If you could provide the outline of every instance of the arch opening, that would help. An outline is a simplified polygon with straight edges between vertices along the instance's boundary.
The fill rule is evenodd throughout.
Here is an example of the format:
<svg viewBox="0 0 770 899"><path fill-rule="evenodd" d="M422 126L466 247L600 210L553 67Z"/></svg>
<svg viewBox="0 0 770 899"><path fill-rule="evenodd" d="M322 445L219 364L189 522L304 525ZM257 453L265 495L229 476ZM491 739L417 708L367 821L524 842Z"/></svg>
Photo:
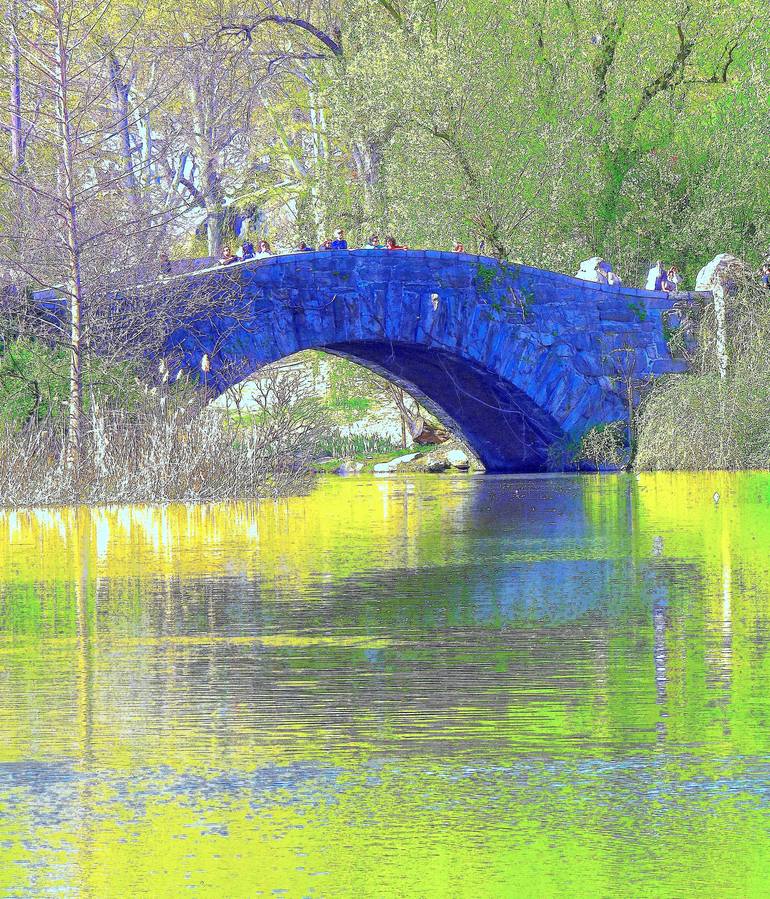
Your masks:
<svg viewBox="0 0 770 899"><path fill-rule="evenodd" d="M402 386L471 448L488 472L542 472L548 468L548 451L551 444L565 435L553 418L542 410L525 393L496 375L451 352L415 345L373 341L328 344L323 349L361 364Z"/></svg>
<svg viewBox="0 0 770 899"><path fill-rule="evenodd" d="M469 447L488 472L538 472L548 469L548 447L564 435L558 424L523 392L494 374L453 353L417 345L378 341L353 341L326 344L312 348L362 366L401 388L441 423L450 432ZM222 392L233 385L220 384Z"/></svg>

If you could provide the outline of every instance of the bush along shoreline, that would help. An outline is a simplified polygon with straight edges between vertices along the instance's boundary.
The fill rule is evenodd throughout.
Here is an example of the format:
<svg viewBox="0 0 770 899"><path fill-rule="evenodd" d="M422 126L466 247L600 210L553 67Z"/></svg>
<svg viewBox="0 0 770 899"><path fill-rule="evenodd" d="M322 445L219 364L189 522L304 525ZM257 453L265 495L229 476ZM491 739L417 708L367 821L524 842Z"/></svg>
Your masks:
<svg viewBox="0 0 770 899"><path fill-rule="evenodd" d="M725 294L724 316L718 321L712 303L692 315L670 334L671 350L685 356L690 366L687 373L666 376L643 385L633 384L635 394L628 419L590 429L579 439L555 444L551 451L551 467L555 470L770 470L770 292L742 265L731 271Z"/></svg>
<svg viewBox="0 0 770 899"><path fill-rule="evenodd" d="M32 420L21 426L6 422L0 426L0 507L221 501L273 497L306 492L313 483L313 467L322 430L316 420L298 422L278 412L261 422L236 427L209 409L178 408L170 413L156 405L127 412L93 410L87 419L83 437L83 451L76 467L68 459L65 427L53 419Z"/></svg>

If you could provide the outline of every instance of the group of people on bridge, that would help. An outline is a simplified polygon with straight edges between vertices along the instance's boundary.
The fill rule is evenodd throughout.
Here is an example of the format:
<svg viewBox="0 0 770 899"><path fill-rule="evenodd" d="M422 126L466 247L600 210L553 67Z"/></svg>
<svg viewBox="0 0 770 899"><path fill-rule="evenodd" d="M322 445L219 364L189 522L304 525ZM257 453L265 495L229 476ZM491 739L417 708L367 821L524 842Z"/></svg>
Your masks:
<svg viewBox="0 0 770 899"><path fill-rule="evenodd" d="M670 293L676 293L680 288L683 279L676 265L664 265L663 260L659 260L649 269L645 285L645 290ZM224 247L218 263L221 267L244 261L264 259L276 255L266 239L259 240L256 245L247 237L235 253L229 245ZM574 277L583 280L612 285L622 285L623 281L608 261L601 257L596 256L581 263L580 268ZM301 241L296 249L288 252L297 253L354 249L349 245L342 227L334 231L334 237L326 239L316 248ZM361 249L407 250L408 246L399 243L394 236L388 236L383 243L377 233L370 235ZM762 285L770 291L770 255L764 261L760 271ZM162 253L160 259L161 274L172 274L172 267L168 254ZM452 248L452 252L465 253L464 245L457 241Z"/></svg>
<svg viewBox="0 0 770 899"><path fill-rule="evenodd" d="M682 278L677 267L673 265L665 265L659 260L649 269L645 285L646 290L671 293L677 292L682 282ZM600 283L621 286L623 282L610 263L601 257L594 257L581 263L580 270L575 274L578 279Z"/></svg>
<svg viewBox="0 0 770 899"><path fill-rule="evenodd" d="M257 251L250 239L246 239L237 252L233 253L230 246L225 246L222 255L219 260L219 265L227 265L245 260L266 258L274 254L267 239L259 241ZM329 238L325 240L316 248L302 241L294 252L309 252L351 249L342 228L335 230L334 238ZM395 237L389 235L382 244L377 234L372 234L361 249L405 250L409 248L398 243Z"/></svg>

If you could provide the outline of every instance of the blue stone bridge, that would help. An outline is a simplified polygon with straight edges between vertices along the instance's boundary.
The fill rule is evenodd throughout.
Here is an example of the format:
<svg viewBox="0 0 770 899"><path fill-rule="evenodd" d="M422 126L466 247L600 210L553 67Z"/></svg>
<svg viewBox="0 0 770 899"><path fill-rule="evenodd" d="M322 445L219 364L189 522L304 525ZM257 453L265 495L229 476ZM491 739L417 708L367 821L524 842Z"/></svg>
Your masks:
<svg viewBox="0 0 770 899"><path fill-rule="evenodd" d="M526 472L546 469L550 445L566 437L577 438L592 426L626 418L624 378L643 379L685 369L684 362L671 358L664 335L664 320L673 303L667 294L592 283L522 265L502 265L486 257L433 251L355 250L292 254L196 272L167 282L165 289L205 292L211 299L211 309L182 323L168 340L168 356L174 366L200 373L204 354L210 362L207 384L220 394L266 365L306 349L321 350L352 360L401 385L470 445L489 472Z"/></svg>

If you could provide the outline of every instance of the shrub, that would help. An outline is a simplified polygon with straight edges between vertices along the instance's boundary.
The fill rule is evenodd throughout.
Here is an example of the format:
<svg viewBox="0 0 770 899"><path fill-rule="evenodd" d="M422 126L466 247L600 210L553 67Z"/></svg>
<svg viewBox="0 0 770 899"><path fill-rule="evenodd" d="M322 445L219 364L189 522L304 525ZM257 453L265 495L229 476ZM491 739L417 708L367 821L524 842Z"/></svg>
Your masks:
<svg viewBox="0 0 770 899"><path fill-rule="evenodd" d="M729 378L722 380L717 373L712 372L674 377L659 385L646 401L640 413L636 467L649 470L672 469L690 470L717 469L767 468L770 463L770 370L766 353L751 353L733 366Z"/></svg>
<svg viewBox="0 0 770 899"><path fill-rule="evenodd" d="M560 471L580 469L589 469L593 470L626 468L629 461L629 454L626 444L626 423L619 421L590 428L579 438L565 437L551 444L548 450L548 468L552 471Z"/></svg>
<svg viewBox="0 0 770 899"><path fill-rule="evenodd" d="M641 469L680 469L684 470L766 468L770 465L770 304L768 293L750 273L742 275L726 302L726 347L729 360L726 379L719 376L716 348L716 325L713 306L707 306L698 325L698 349L691 359L692 373L660 380L655 384L638 411L638 446L635 466Z"/></svg>
<svg viewBox="0 0 770 899"><path fill-rule="evenodd" d="M329 433L321 442L320 449L322 453L336 459L351 458L379 455L392 452L403 452L401 445L384 436L359 434L341 433L338 429Z"/></svg>
<svg viewBox="0 0 770 899"><path fill-rule="evenodd" d="M608 424L592 427L581 437L575 459L576 464L586 463L596 470L605 469L619 469L627 467L629 457L625 442L626 427L624 422L613 422Z"/></svg>
<svg viewBox="0 0 770 899"><path fill-rule="evenodd" d="M66 465L66 431L55 419L31 420L21 427L8 423L0 424L0 505L13 506L108 503L209 501L281 495L303 489L310 483L310 471L325 429L323 421L314 415L296 416L291 409L280 408L260 421L233 427L226 414L204 407L202 397L198 405L178 405L170 411L155 397L150 397L141 409L133 412L92 410L88 417L81 463L76 469Z"/></svg>

